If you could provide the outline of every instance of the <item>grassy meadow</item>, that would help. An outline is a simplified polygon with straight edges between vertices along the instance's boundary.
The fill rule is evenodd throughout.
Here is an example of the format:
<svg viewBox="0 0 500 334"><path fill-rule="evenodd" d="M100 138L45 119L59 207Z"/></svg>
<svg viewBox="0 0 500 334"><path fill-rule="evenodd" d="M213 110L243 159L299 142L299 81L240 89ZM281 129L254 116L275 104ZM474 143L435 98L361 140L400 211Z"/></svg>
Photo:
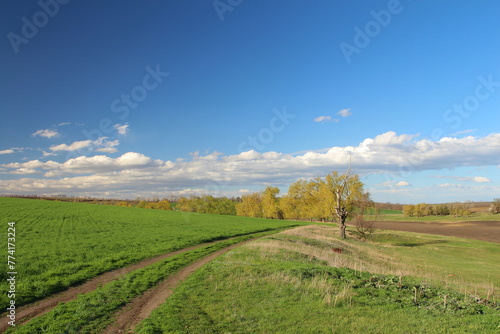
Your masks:
<svg viewBox="0 0 500 334"><path fill-rule="evenodd" d="M500 328L499 309L496 294L500 286L500 245L486 242L411 233L378 231L371 242L363 242L352 239L340 241L336 236L336 230L328 226L311 225L281 232L239 247L207 265L186 280L169 300L140 325L136 332L141 334L164 333L470 333L496 333ZM334 253L331 248L342 248L342 253Z"/></svg>
<svg viewBox="0 0 500 334"><path fill-rule="evenodd" d="M42 298L107 271L118 268L148 258L205 242L226 239L231 237L300 224L296 222L278 221L229 216L206 215L169 211L64 202L9 198L0 198L0 210L5 233L7 233L8 222L16 222L15 262L18 275L16 303L20 305ZM0 288L7 290L6 271L2 270ZM0 298L0 307L5 308L8 302L7 294L2 294ZM2 238L1 247L7 251L7 238Z"/></svg>
<svg viewBox="0 0 500 334"><path fill-rule="evenodd" d="M258 236L264 237L241 246L219 257L197 271L181 284L171 297L134 331L142 334L175 333L495 333L499 331L500 244L475 240L416 233L378 230L365 242L353 238L339 239L336 225L190 213L89 204L6 198L0 198L0 209L6 232L10 221L16 222L17 305L32 302L110 270L126 266L147 258L210 241L218 242L178 254L127 274L73 300L63 304L23 325L10 328L7 333L100 333L112 321L115 314L129 302L181 268L218 250ZM399 212L382 212L387 216L397 216ZM1 300L3 308L8 301L6 294ZM4 272L1 285L6 288ZM6 240L2 240L3 247L7 248Z"/></svg>

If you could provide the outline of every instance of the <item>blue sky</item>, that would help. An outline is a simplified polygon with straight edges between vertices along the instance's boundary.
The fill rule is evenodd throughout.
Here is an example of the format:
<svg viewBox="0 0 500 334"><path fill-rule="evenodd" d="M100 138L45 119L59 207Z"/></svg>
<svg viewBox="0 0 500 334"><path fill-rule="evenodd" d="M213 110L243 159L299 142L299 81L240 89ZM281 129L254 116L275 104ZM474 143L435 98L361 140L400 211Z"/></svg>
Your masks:
<svg viewBox="0 0 500 334"><path fill-rule="evenodd" d="M358 172L374 200L404 203L489 200L500 196L500 55L498 14L500 5L497 1L359 1L354 3L335 1L169 1L83 2L63 0L19 1L7 0L2 6L0 28L4 37L0 45L1 61L0 194L59 194L131 198L205 193L233 196L263 189L267 185L278 185L285 193L288 185L298 179L325 175L333 170L344 171L351 157L353 171Z"/></svg>

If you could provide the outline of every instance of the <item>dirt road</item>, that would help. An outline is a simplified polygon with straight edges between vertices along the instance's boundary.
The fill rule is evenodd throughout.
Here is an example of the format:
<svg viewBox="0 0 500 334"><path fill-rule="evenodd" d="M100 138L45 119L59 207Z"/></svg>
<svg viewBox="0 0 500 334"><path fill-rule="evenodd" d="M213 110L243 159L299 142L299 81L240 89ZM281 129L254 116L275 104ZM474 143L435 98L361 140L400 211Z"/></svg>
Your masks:
<svg viewBox="0 0 500 334"><path fill-rule="evenodd" d="M178 254L221 241L221 239L213 242L196 245L148 259L129 266L111 271L95 277L80 285L72 287L62 292L53 295L34 303L21 307L16 310L16 323L21 324L35 317L39 316L48 312L60 303L69 301L74 299L80 294L88 293L109 282L123 275L145 267L154 263ZM8 323L9 319L4 315L0 320L0 333L4 332L9 327Z"/></svg>
<svg viewBox="0 0 500 334"><path fill-rule="evenodd" d="M199 268L213 260L219 256L237 247L256 239L251 239L240 243L229 246L210 254L203 258L183 268L176 273L172 275L155 287L149 290L145 293L131 301L125 308L118 312L113 323L102 333L105 334L130 333L143 319L148 318L152 311L165 302L167 298L171 296L177 286L190 275Z"/></svg>

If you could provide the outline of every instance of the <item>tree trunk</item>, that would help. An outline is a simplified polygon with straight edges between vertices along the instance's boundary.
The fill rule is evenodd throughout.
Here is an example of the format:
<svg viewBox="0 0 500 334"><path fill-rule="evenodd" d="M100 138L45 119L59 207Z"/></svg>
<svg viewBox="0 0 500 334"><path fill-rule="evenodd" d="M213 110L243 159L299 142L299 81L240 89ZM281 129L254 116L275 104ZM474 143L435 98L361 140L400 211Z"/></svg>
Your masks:
<svg viewBox="0 0 500 334"><path fill-rule="evenodd" d="M348 214L346 210L338 209L336 209L339 225L339 234L340 238L345 239L346 239L346 221Z"/></svg>
<svg viewBox="0 0 500 334"><path fill-rule="evenodd" d="M345 219L342 219L340 223L339 235L341 237L339 238L346 239L346 230Z"/></svg>

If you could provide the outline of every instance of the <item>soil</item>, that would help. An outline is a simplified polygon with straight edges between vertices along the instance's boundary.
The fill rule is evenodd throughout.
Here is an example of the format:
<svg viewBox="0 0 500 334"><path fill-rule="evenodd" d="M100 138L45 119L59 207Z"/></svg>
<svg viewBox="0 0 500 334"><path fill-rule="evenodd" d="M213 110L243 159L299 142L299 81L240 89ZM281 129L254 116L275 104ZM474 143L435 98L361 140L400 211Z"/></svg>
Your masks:
<svg viewBox="0 0 500 334"><path fill-rule="evenodd" d="M171 296L177 286L195 271L224 253L256 239L252 239L236 244L217 251L185 267L142 295L133 300L123 309L116 314L114 322L105 330L101 334L132 333L133 329L144 319L149 317L152 311L165 302L167 298Z"/></svg>
<svg viewBox="0 0 500 334"><path fill-rule="evenodd" d="M62 292L58 293L34 303L23 306L16 309L16 325L24 323L33 318L47 313L60 303L70 301L74 299L80 294L88 293L109 282L118 278L123 275L145 267L154 263L175 255L201 247L220 241L220 240L212 242L200 244L151 258L126 267L107 272L101 275L95 277L80 285L72 287ZM9 318L5 316L0 318L0 333L4 332L11 325L8 325Z"/></svg>
<svg viewBox="0 0 500 334"><path fill-rule="evenodd" d="M378 229L403 231L441 235L480 240L492 242L500 243L500 221L478 221L456 222L406 222L384 221L378 221L373 225Z"/></svg>

